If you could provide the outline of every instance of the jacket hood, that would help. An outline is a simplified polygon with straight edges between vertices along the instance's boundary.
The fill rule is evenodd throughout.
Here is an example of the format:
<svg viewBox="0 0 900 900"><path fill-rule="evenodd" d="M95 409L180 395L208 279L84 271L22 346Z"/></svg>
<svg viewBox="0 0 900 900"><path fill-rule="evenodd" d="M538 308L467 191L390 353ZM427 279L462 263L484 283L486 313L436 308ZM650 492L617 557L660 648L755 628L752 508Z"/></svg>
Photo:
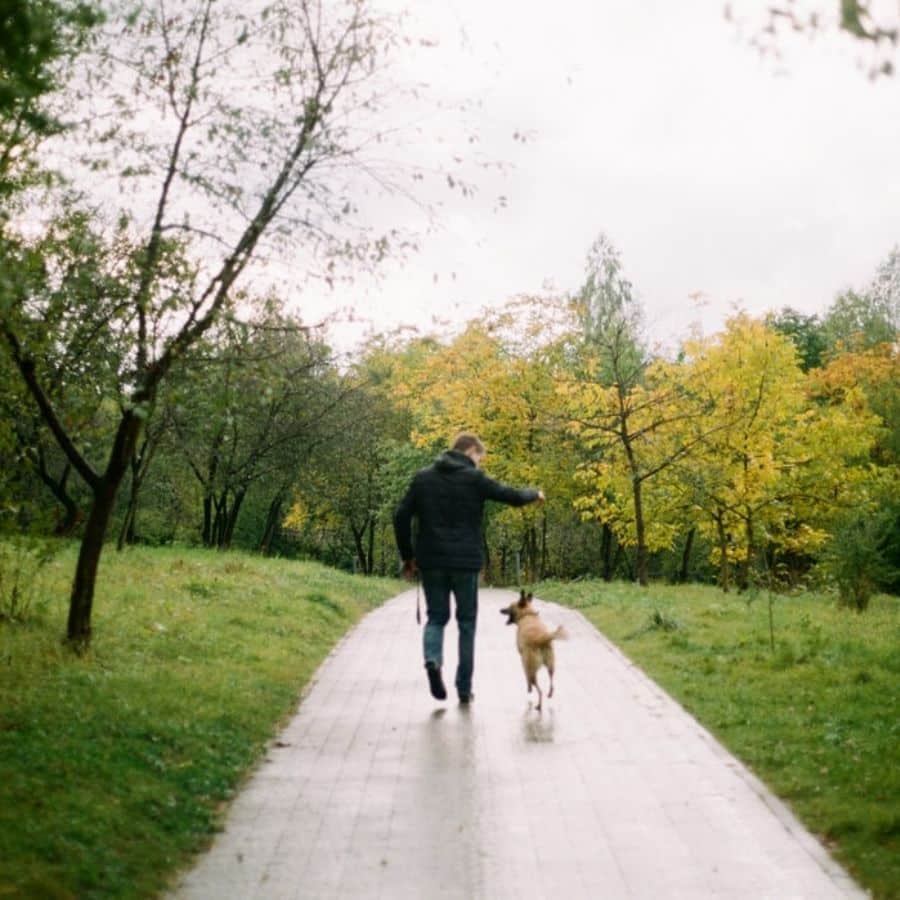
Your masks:
<svg viewBox="0 0 900 900"><path fill-rule="evenodd" d="M466 468L474 468L475 464L470 457L463 453L455 450L448 450L440 455L435 462L435 467L442 472L449 472Z"/></svg>

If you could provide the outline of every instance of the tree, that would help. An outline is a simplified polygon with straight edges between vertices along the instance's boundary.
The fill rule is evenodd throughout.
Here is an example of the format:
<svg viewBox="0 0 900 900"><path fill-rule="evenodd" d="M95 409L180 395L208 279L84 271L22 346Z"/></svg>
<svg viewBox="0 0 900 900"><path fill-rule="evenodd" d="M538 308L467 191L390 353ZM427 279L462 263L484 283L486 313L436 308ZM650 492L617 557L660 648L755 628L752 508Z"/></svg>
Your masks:
<svg viewBox="0 0 900 900"><path fill-rule="evenodd" d="M828 309L824 318L823 329L830 346L834 351L867 349L881 343L891 343L896 339L899 323L896 305L892 310L889 296L880 297L868 291L860 292L848 290L838 296ZM898 302L894 297L894 305Z"/></svg>
<svg viewBox="0 0 900 900"><path fill-rule="evenodd" d="M108 244L80 211L67 208L35 239L0 242L0 265L16 290L5 298L8 319L40 359L40 376L46 396L67 424L68 430L96 463L91 447L101 446L109 436L111 415L107 399L116 392L125 351L118 336L108 326L117 304L122 302L123 291L113 272L122 264L122 246ZM44 425L42 415L11 361L3 361L17 381L2 403L13 424L18 452L66 511L57 530L68 533L81 516L78 486L69 481L76 474L71 461L57 446ZM95 301L83 307L85 300Z"/></svg>
<svg viewBox="0 0 900 900"><path fill-rule="evenodd" d="M769 327L790 338L796 349L801 367L805 372L823 365L825 354L829 347L829 338L822 323L816 314L806 315L789 307L785 307L777 313L769 315L766 320Z"/></svg>
<svg viewBox="0 0 900 900"><path fill-rule="evenodd" d="M683 353L696 391L684 396L689 403L700 403L704 416L683 421L690 423L689 436L701 438L697 450L674 471L699 517L699 527L712 543L721 587L728 590L730 565L737 564L739 585L744 589L749 584L753 562L760 550L786 552L794 554L810 553L822 547L837 511L862 501L870 478L867 464L877 430L877 419L871 415L858 389L817 403L811 389L816 370L807 377L801 370L791 340L744 314L729 319L724 332L711 338L688 342Z"/></svg>
<svg viewBox="0 0 900 900"><path fill-rule="evenodd" d="M893 327L895 334L900 328L900 245L895 245L878 267L869 287L869 291L877 308L886 321Z"/></svg>
<svg viewBox="0 0 900 900"><path fill-rule="evenodd" d="M662 433L671 425L670 389L660 381L655 387L644 387L649 359L640 337L641 309L633 295L631 283L623 276L620 255L608 237L601 233L588 253L586 281L575 302L584 336L580 369L566 388L572 429L591 458L581 466L580 477L588 491L576 504L584 517L598 519L604 526L604 544L611 546L610 531L616 532L619 540L636 548L635 571L640 585L648 584L648 549L659 540L668 539L649 533L644 506L645 482L668 464L656 453ZM630 513L623 504L623 496L630 504ZM621 488L622 478L628 489L624 494Z"/></svg>
<svg viewBox="0 0 900 900"><path fill-rule="evenodd" d="M324 437L341 396L328 385L331 364L329 348L270 302L265 312L252 322L223 321L204 343L205 355L202 365L188 372L168 406L175 439L202 491L203 519L201 534L204 545L226 548L231 545L238 517L248 494L256 485L266 484L273 493L266 532L271 532L289 490L297 478L303 460ZM271 544L271 535L263 535L260 543Z"/></svg>
<svg viewBox="0 0 900 900"><path fill-rule="evenodd" d="M387 394L370 380L364 362L345 376L333 420L304 467L294 478L294 499L285 521L287 526L302 534L309 544L331 555L332 561L342 565L352 558L357 572L368 575L379 569L384 575L389 571L388 554L394 560L392 515L414 471L425 463L427 456L397 439L398 416Z"/></svg>
<svg viewBox="0 0 900 900"><path fill-rule="evenodd" d="M488 448L486 466L491 476L508 483L542 486L549 500L539 509L495 509L489 506L486 515L488 568L505 575L513 553L520 553L527 577L538 579L547 572L549 561L548 533L551 520L569 508L572 488L566 451L565 423L556 393L556 370L560 351L557 345L573 327L571 311L556 299L523 297L471 321L463 332L442 344L436 341L410 349L396 361L393 393L405 407L412 421L412 440L416 446L434 452L444 449L455 434L463 430L477 432ZM498 548L501 557L499 566L495 566L491 551Z"/></svg>
<svg viewBox="0 0 900 900"><path fill-rule="evenodd" d="M76 648L89 644L96 572L115 499L161 385L176 362L185 358L219 319L238 282L271 236L288 243L315 241L332 264L339 253L361 262L379 260L389 251L389 240L339 226L358 221L351 194L360 185L337 174L365 172L364 139L355 127L363 111L378 110L382 82L375 76L382 50L393 41L392 31L359 0L332 11L310 0L294 5L276 3L253 15L238 4L196 0L169 10L141 5L115 19L99 36L82 102L97 114L85 118L88 144L71 140L91 166L134 186L137 197L155 196L147 221L132 214L128 197L111 218L127 230L134 248L120 277L128 292L107 323L127 346L127 371L116 425L103 464L92 464L58 412L42 378L41 347L29 340L27 324L41 313L41 299L20 295L0 308L0 334L52 434L93 494L71 593L67 637ZM99 293L81 303L84 310L101 298ZM241 76L244 90L234 91L234 74Z"/></svg>
<svg viewBox="0 0 900 900"><path fill-rule="evenodd" d="M34 173L34 152L41 140L59 131L62 125L44 101L58 88L66 76L65 64L80 50L90 28L99 23L99 14L95 6L87 3L46 0L0 0L0 135L0 201L6 200L12 191L21 188Z"/></svg>

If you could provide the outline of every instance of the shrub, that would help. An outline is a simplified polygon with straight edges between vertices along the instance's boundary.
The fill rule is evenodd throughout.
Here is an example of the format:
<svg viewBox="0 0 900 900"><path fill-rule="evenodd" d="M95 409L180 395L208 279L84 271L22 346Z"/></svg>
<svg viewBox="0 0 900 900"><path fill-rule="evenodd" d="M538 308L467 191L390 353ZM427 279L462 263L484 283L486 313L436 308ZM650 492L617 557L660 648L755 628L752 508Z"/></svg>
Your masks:
<svg viewBox="0 0 900 900"><path fill-rule="evenodd" d="M823 555L822 565L826 576L837 586L840 603L861 612L866 610L872 595L896 582L899 574L891 559L891 549L896 537L897 515L893 509L887 508L871 515L857 514L843 523L834 533Z"/></svg>

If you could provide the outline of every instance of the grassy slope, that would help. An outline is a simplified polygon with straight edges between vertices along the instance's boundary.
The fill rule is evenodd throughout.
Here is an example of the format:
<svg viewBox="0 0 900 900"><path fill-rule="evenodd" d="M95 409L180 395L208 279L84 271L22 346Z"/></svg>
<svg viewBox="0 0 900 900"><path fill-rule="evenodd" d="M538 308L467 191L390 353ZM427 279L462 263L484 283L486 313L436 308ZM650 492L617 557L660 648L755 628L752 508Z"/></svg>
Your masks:
<svg viewBox="0 0 900 900"><path fill-rule="evenodd" d="M586 582L569 584L544 583L538 596L578 608L792 806L809 828L822 837L838 859L878 898L900 898L900 600L879 596L864 616L837 608L832 600L813 595L774 599L775 652L770 651L767 595L752 601L707 587L652 586L645 591L631 585Z"/></svg>
<svg viewBox="0 0 900 900"><path fill-rule="evenodd" d="M220 810L282 720L295 708L300 691L327 653L356 620L403 586L393 580L355 578L317 565L203 551L144 549L104 554L95 605L93 648L85 658L75 658L60 645L73 552L66 551L47 572L42 612L26 625L0 624L0 897L59 898L155 896L190 855L206 846L216 829Z"/></svg>

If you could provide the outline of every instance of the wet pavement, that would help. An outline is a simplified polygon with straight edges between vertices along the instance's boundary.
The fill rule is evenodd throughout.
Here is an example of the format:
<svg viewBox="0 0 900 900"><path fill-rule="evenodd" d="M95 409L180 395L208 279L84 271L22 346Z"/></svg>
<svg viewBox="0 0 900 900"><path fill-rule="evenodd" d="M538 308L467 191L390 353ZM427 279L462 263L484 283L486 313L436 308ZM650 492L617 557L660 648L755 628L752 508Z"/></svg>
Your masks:
<svg viewBox="0 0 900 900"><path fill-rule="evenodd" d="M293 719L232 806L223 833L171 896L180 900L299 900L303 898L383 898L392 900L444 898L647 898L745 898L749 900L821 900L865 896L785 807L675 703L576 612L535 600L546 624L564 624L571 638L557 645L556 694L539 713L530 706L513 630L498 611L514 594L481 589L473 705L460 707L453 692L456 627L452 621L446 633L444 676L451 697L443 703L431 699L421 659L421 630L415 621L415 590L402 594L360 622L322 666Z"/></svg>

